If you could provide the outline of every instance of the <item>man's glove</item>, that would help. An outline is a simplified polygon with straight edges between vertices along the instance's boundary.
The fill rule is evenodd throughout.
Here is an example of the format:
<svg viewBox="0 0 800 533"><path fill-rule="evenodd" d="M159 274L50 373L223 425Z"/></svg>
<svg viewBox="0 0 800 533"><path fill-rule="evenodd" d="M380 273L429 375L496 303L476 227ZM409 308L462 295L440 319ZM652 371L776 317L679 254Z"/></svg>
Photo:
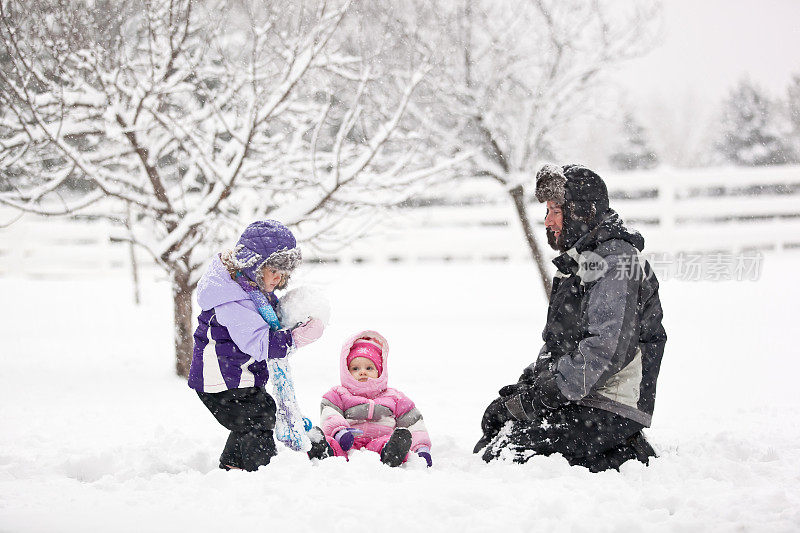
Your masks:
<svg viewBox="0 0 800 533"><path fill-rule="evenodd" d="M554 374L543 374L538 377L531 389L532 395L530 399L534 406L540 406L549 410L555 409L563 405L567 404L570 400L563 395L556 382L556 378Z"/></svg>
<svg viewBox="0 0 800 533"><path fill-rule="evenodd" d="M536 413L545 410L551 410L567 403L569 400L561 393L556 384L554 376L545 376L536 380L532 386L523 388L519 393L507 398L504 404L514 419L521 421L529 421L537 418Z"/></svg>
<svg viewBox="0 0 800 533"><path fill-rule="evenodd" d="M481 424L481 429L486 440L490 440L498 434L507 421L513 420L513 418L504 404L507 398L497 398L487 407L482 417Z"/></svg>
<svg viewBox="0 0 800 533"><path fill-rule="evenodd" d="M499 389L498 393L501 398L508 398L518 393L520 389L525 387L525 385L518 383L515 384L507 385Z"/></svg>

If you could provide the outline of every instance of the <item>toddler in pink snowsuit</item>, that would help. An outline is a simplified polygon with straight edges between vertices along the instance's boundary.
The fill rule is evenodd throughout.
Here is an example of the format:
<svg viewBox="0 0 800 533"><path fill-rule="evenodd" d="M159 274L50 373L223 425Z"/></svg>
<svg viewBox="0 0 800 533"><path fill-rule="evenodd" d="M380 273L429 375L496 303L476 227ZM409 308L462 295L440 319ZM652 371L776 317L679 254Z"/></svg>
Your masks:
<svg viewBox="0 0 800 533"><path fill-rule="evenodd" d="M334 387L324 395L321 404L321 428L330 449L322 453L318 457L328 456L332 453L337 456L346 456L349 450L363 448L381 454L381 461L391 466L398 466L405 461L409 452L415 452L431 466L430 441L422 416L411 400L400 391L387 387L388 373L387 365L388 353L388 344L384 337L375 331L367 330L352 336L344 344L341 352L340 371L342 385Z"/></svg>

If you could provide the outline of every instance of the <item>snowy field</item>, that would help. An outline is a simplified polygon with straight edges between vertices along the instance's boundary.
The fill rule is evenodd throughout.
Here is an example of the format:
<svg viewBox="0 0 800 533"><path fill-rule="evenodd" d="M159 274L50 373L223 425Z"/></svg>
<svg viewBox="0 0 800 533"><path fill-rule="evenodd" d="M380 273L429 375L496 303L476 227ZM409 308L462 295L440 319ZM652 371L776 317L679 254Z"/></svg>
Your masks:
<svg viewBox="0 0 800 533"><path fill-rule="evenodd" d="M383 333L391 343L389 384L407 393L424 413L434 445L432 470L416 461L394 470L381 465L376 454L357 452L349 463L336 458L315 464L284 448L269 466L255 473L220 471L216 464L227 435L173 370L170 291L165 281L146 282L142 306L133 306L129 279L121 277L87 281L0 279L3 348L0 361L0 532L39 531L508 531L800 531L800 352L797 340L800 287L792 274L800 271L800 252L766 256L758 282L663 282L662 299L669 339L662 369L653 427L647 434L661 456L648 468L629 462L620 471L592 474L557 457L536 458L525 465L484 464L469 452L478 437L481 411L500 386L512 382L538 352L546 304L532 266L467 264L377 267L307 267L293 282L324 286L333 305L332 323L321 340L295 356L295 376L305 414L317 419L319 396L338 381L338 350L345 335L370 327Z"/></svg>

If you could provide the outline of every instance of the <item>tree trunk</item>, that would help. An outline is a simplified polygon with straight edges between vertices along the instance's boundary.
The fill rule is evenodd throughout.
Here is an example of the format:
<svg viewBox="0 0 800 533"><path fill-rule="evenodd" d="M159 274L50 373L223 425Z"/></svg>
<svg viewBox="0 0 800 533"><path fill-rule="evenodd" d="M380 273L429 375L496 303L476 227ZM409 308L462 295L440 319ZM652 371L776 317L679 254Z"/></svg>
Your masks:
<svg viewBox="0 0 800 533"><path fill-rule="evenodd" d="M552 284L544 262L543 255L539 247L532 229L527 213L526 205L524 199L524 188L520 185L510 190L509 193L514 203L518 217L522 225L525 237L532 256L538 268L545 292L547 298L549 299L552 288Z"/></svg>
<svg viewBox="0 0 800 533"><path fill-rule="evenodd" d="M174 305L174 336L176 363L176 373L181 376L188 377L191 362L193 346L193 340L191 327L192 323L192 295L193 289L189 281L189 274L183 271L174 273L172 278Z"/></svg>

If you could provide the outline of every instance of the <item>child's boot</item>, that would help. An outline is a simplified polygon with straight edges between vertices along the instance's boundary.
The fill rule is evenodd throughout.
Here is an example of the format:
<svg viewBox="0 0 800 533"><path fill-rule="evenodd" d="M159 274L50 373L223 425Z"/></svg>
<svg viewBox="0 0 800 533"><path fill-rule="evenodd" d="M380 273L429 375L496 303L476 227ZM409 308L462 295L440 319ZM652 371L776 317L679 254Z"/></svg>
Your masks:
<svg viewBox="0 0 800 533"><path fill-rule="evenodd" d="M402 464L411 447L412 437L411 432L405 428L396 428L381 451L381 462L391 467L396 467Z"/></svg>

